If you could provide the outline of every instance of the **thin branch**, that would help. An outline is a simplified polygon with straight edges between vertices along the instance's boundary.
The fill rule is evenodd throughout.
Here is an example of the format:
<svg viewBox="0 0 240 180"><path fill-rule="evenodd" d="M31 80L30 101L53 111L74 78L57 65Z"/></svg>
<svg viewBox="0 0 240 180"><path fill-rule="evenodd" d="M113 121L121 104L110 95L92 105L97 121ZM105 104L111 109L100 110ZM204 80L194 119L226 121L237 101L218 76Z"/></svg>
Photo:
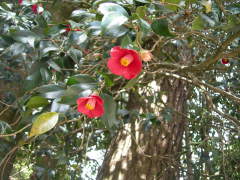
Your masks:
<svg viewBox="0 0 240 180"><path fill-rule="evenodd" d="M10 104L8 104L0 100L0 103L4 104L4 105L9 107L10 106L14 106Z"/></svg>
<svg viewBox="0 0 240 180"><path fill-rule="evenodd" d="M216 108L213 108L213 112L214 111L226 119L230 120L231 121L236 125L238 126L236 127L240 127L240 123L239 120L227 114L223 113Z"/></svg>
<svg viewBox="0 0 240 180"><path fill-rule="evenodd" d="M13 133L9 134L0 134L0 138L5 137L14 136L19 133L31 126L31 124L28 124L28 125L17 131Z"/></svg>
<svg viewBox="0 0 240 180"><path fill-rule="evenodd" d="M223 55L223 57L232 58L236 57L236 56L240 55L240 47L237 48L230 52Z"/></svg>
<svg viewBox="0 0 240 180"><path fill-rule="evenodd" d="M160 72L157 71L153 72L146 72L149 74L156 74L163 75L175 78L180 79L187 82L195 85L205 91L207 90L203 87L206 87L211 90L224 96L240 104L240 98L231 94L231 93L225 91L221 89L215 87L209 84L203 82L199 80L195 77L193 75L189 75L191 76L191 79L189 79L183 76L180 76L180 75L167 72Z"/></svg>
<svg viewBox="0 0 240 180"><path fill-rule="evenodd" d="M200 71L205 70L210 66L214 64L215 64L222 56L223 58L224 52L227 48L236 38L240 37L240 31L237 32L228 37L216 51L216 52L213 56L209 56L205 61L199 64L185 67L184 69L183 67L183 71Z"/></svg>
<svg viewBox="0 0 240 180"><path fill-rule="evenodd" d="M10 160L11 154L12 154L17 150L19 146L16 146L8 152L5 156L0 163L1 173L1 179L3 179L4 171L5 168L7 163L8 163L9 158ZM5 164L4 165L5 160L7 160ZM3 164L3 168L2 166Z"/></svg>

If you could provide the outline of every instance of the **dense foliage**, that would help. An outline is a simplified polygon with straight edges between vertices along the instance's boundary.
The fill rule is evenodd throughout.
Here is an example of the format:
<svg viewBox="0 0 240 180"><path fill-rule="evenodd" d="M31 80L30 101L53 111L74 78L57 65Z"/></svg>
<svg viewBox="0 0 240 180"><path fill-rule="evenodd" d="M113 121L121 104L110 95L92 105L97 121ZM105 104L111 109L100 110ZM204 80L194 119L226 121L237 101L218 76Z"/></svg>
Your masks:
<svg viewBox="0 0 240 180"><path fill-rule="evenodd" d="M100 166L97 161L86 153L99 150L105 152L119 128L129 121L130 114L134 114L143 121L146 130L151 126L157 126L163 121L171 121L173 113L182 113L168 107L164 107L164 92L159 90L159 79L166 77L181 79L189 84L188 110L186 115L187 123L184 134L180 169L181 177L188 177L190 173L194 174L194 179L240 179L240 120L240 95L239 86L240 76L239 72L240 64L240 0L234 0L126 0L85 0L67 1L63 0L45 1L35 1L25 0L21 1L7 0L0 3L0 168L0 179L6 180L10 176L14 179L74 179L81 178L85 180L94 178L83 173L84 167L89 166L88 171L95 174ZM138 52L142 59L142 68L136 66L128 72L137 72L128 76L109 67L110 50L119 46L134 54ZM89 96L96 93L104 100L104 115L99 118L92 118L77 111L77 99ZM135 92L138 98L142 100L141 108L133 112L128 111L128 100L130 92Z"/></svg>

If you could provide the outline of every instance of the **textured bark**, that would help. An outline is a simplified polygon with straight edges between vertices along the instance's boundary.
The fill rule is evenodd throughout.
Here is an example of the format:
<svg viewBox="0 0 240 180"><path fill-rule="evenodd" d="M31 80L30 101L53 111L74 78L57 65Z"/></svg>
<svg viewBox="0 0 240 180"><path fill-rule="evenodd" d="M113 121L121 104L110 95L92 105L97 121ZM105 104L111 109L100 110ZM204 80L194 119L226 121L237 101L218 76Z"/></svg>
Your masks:
<svg viewBox="0 0 240 180"><path fill-rule="evenodd" d="M147 129L143 126L141 121L136 118L132 120L132 122L125 125L112 142L106 155L101 169L98 174L97 180L172 180L179 179L180 154L183 134L186 122L184 114L186 110L187 88L185 82L174 79L163 79L161 85L161 91L165 91L168 97L166 107L172 110L172 119L169 121L165 121L163 117L158 117L162 120L160 125L153 126ZM130 96L130 102L136 100L136 97L131 99L131 94Z"/></svg>

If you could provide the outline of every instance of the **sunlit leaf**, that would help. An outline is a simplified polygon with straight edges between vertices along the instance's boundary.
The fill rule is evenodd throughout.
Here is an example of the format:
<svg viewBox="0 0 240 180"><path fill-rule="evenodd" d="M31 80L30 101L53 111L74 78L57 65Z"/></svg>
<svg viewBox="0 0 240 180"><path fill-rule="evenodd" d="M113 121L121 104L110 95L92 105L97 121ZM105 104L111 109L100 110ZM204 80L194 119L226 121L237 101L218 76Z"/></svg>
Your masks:
<svg viewBox="0 0 240 180"><path fill-rule="evenodd" d="M167 4L165 6L169 9L175 11L179 10L178 9L179 4L181 0L160 0L165 3Z"/></svg>
<svg viewBox="0 0 240 180"><path fill-rule="evenodd" d="M61 97L64 93L64 88L62 86L51 84L47 85L45 85L38 88L37 91L37 92L41 93L42 96L49 99L53 99Z"/></svg>
<svg viewBox="0 0 240 180"><path fill-rule="evenodd" d="M195 17L195 18L192 24L192 30L200 30L204 29L204 22L201 17L202 16L199 16Z"/></svg>
<svg viewBox="0 0 240 180"><path fill-rule="evenodd" d="M208 13L212 11L212 1L210 0L204 0L201 2L204 7L205 7L206 11L206 13Z"/></svg>
<svg viewBox="0 0 240 180"><path fill-rule="evenodd" d="M128 18L125 16L119 13L110 13L106 15L105 15L102 20L101 27L102 27L102 31L104 34L116 37L119 37L125 34L128 30L122 25L128 21Z"/></svg>
<svg viewBox="0 0 240 180"><path fill-rule="evenodd" d="M59 115L58 113L54 112L46 112L37 117L35 121L34 121L30 132L29 137L36 136L40 135L47 132L53 128L54 128L58 121Z"/></svg>
<svg viewBox="0 0 240 180"><path fill-rule="evenodd" d="M113 3L104 3L100 4L100 5L98 9L102 14L106 15L112 13L117 13L127 17L129 16L126 10L121 6L117 4Z"/></svg>

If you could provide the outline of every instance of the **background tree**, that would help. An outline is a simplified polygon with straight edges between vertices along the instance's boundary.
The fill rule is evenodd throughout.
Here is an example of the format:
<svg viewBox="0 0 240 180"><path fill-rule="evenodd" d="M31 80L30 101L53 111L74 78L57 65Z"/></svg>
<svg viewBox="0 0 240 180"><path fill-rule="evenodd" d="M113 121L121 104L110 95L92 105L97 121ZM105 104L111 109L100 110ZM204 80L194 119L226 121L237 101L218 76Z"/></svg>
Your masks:
<svg viewBox="0 0 240 180"><path fill-rule="evenodd" d="M82 0L70 1L24 1L1 1L0 8L0 131L0 179L95 179L95 175L91 176L84 175L83 168L90 165L92 174L98 173L96 179L113 180L128 179L135 180L144 179L148 180L159 179L167 180L184 178L189 179L240 179L239 152L240 143L239 138L239 67L240 41L239 0L220 1L216 0L203 1L193 0L155 0L86 1ZM141 73L130 80L112 73L109 69L108 63L111 49L117 46L137 51L141 57L143 66ZM105 114L99 118L91 118L77 111L77 99L97 92L104 101ZM102 167L86 153L99 150L106 153Z"/></svg>

